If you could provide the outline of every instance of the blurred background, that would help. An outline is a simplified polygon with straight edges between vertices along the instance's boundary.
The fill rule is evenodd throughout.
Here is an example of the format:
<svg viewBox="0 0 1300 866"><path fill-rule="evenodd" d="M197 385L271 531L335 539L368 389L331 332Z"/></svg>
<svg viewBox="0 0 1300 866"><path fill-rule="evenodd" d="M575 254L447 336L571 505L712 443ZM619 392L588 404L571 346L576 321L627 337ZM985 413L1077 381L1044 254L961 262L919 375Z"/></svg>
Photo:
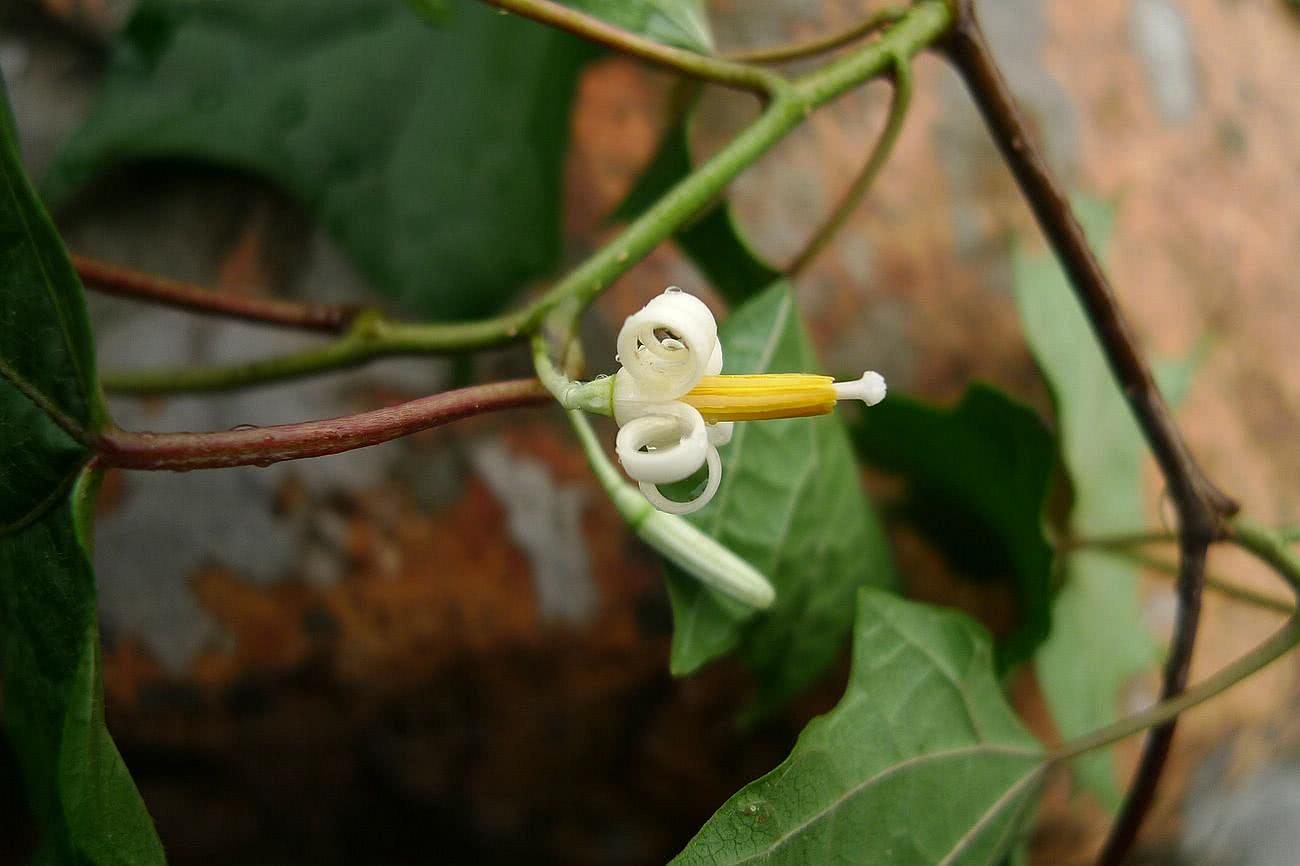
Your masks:
<svg viewBox="0 0 1300 866"><path fill-rule="evenodd" d="M593 480L557 411L536 409L477 419L372 449L318 460L220 472L110 474L96 532L108 720L175 864L650 863L668 860L727 796L780 761L805 721L839 697L845 666L779 716L752 730L735 726L753 687L740 665L727 661L680 682L666 673L670 615L655 556L631 538ZM1110 200L1117 209L1109 265L1124 308L1152 357L1183 357L1207 337L1212 346L1179 413L1188 440L1207 468L1263 522L1300 522L1300 281L1300 14L1284 0L987 0L979 5L993 46L1052 165L1070 187ZM799 282L797 295L830 372L881 369L894 389L940 401L953 400L973 377L991 381L1048 413L1050 403L1021 337L1009 285L1011 239L1040 242L957 77L935 57L918 61L914 104L895 155L850 224ZM254 178L210 167L155 162L112 171L55 215L72 250L228 291L371 304L377 297L339 249L294 201ZM1139 862L1257 866L1294 863L1300 840L1300 744L1297 662L1290 658L1184 719ZM31 174L39 179L88 112L104 76L107 46L129 18L131 0L6 0L0 10L0 58ZM600 58L584 68L572 116L565 180L564 262L577 262L613 233L607 217L645 165L665 128L672 78L618 58ZM309 381L215 396L111 401L114 417L129 429L204 430L337 416L475 381L529 374L526 353L509 349L462 362L391 360ZM882 118L889 89L877 83L822 110L733 185L738 222L769 260L788 261L854 174ZM201 363L283 353L313 338L90 296L102 368ZM764 46L825 33L862 17L863 5L839 0L715 0L710 17L721 49ZM704 293L702 278L669 243L617 283L599 303L585 334L593 372L610 370L617 324L668 283ZM1106 825L1103 811L1059 779L1049 790L1034 837L1034 863L1087 863ZM963 607L996 627L1007 618L1007 600L958 581L913 532L891 527L897 562L914 596ZM1267 634L1277 617L1210 596L1194 675L1214 671ZM695 133L696 154L707 154L756 115L751 98L709 91ZM0 790L0 861L20 863L30 842L15 790ZM1167 635L1175 605L1167 580L1144 582L1144 613L1154 634ZM1053 736L1031 675L1013 679L1014 701L1038 734ZM1274 589L1269 577L1229 551L1215 552L1212 567L1257 588ZM1132 683L1123 705L1137 710L1154 699L1155 677ZM1149 518L1159 526L1162 491L1148 466ZM1137 751L1131 742L1118 755L1126 774Z"/></svg>

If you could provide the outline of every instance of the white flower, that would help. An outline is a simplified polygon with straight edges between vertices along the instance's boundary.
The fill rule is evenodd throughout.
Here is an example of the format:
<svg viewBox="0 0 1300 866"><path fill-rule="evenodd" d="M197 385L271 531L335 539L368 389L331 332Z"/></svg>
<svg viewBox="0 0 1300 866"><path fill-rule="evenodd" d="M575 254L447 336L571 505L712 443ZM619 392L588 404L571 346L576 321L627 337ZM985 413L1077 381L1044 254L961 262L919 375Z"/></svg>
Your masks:
<svg viewBox="0 0 1300 866"><path fill-rule="evenodd" d="M800 374L720 375L724 360L715 320L705 303L673 286L626 320L617 340L620 368L613 385L613 413L619 428L615 449L626 473L639 483L642 494L659 510L677 514L691 513L707 505L719 488L722 467L717 448L730 440L734 421L797 417L828 413L839 399L860 399L873 406L885 397L885 380L871 371L855 382L835 383L827 376ZM706 465L709 473L703 490L696 498L684 503L666 498L657 485L685 480Z"/></svg>

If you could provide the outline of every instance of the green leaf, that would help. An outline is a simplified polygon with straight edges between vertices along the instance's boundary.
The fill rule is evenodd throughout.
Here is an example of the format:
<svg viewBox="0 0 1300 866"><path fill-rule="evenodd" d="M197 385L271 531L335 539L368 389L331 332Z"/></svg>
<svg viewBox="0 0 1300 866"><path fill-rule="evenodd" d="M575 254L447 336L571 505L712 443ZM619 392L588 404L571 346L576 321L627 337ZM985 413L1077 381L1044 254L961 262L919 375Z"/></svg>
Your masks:
<svg viewBox="0 0 1300 866"><path fill-rule="evenodd" d="M1153 372L1160 392L1171 408L1178 409L1189 393L1196 377L1204 365L1214 347L1214 339L1207 333L1197 340L1184 357L1158 358L1153 363Z"/></svg>
<svg viewBox="0 0 1300 866"><path fill-rule="evenodd" d="M668 45L704 53L712 53L713 43L703 0L561 0L562 4L602 19L619 27Z"/></svg>
<svg viewBox="0 0 1300 866"><path fill-rule="evenodd" d="M705 825L673 863L682 864L877 864L884 866L985 866L1005 856L1034 800L1046 763L1045 754L1008 708L993 671L990 641L983 629L960 614L902 600L880 592L864 590L858 596L852 672L846 694L834 710L810 723L783 764L734 795Z"/></svg>
<svg viewBox="0 0 1300 866"><path fill-rule="evenodd" d="M669 586L675 622L671 664L674 674L685 674L736 647L757 676L761 688L760 709L769 709L799 691L831 663L851 627L854 595L860 586L893 587L896 581L883 532L863 493L844 426L837 414L815 418L737 423L732 441L720 449L724 468L721 486L713 501L688 519L767 575L778 593L773 607L748 621L691 578L669 571ZM720 328L726 373L815 372L818 364L786 283L777 283L738 309Z"/></svg>
<svg viewBox="0 0 1300 866"><path fill-rule="evenodd" d="M23 171L5 92L0 82L0 193L0 372L0 526L0 535L34 519L64 495L88 455L85 448L70 431L90 431L101 423L92 340L80 286L60 240Z"/></svg>
<svg viewBox="0 0 1300 866"><path fill-rule="evenodd" d="M93 495L89 481L39 519L0 539L0 622L3 626L4 727L23 774L29 806L39 826L40 842L36 863L129 866L166 863L163 850L145 807L106 728L100 680L95 579L86 549Z"/></svg>
<svg viewBox="0 0 1300 866"><path fill-rule="evenodd" d="M450 11L446 0L403 0L409 9L426 22L436 26L440 26L446 23L449 16Z"/></svg>
<svg viewBox="0 0 1300 866"><path fill-rule="evenodd" d="M1112 375L1081 307L1051 252L1031 252L1018 245L1013 251L1014 289L1029 345L1054 392L1062 457L1071 478L1075 498L1069 520L1071 532L1080 537L1129 532L1145 526L1141 493L1141 467L1144 445L1136 423ZM1117 719L1119 691L1134 677L1148 669L1156 656L1156 647L1140 614L1136 567L1103 553L1081 550L1072 553L1065 562L1063 586L1054 604L1052 633L1037 655L1037 669L1045 697L1063 738L1073 738ZM1076 784L1094 793L1107 808L1115 808L1120 796L1110 749L1091 752L1073 762ZM1076 202L1076 209L1095 249L1105 249L1113 215L1110 205L1084 197Z"/></svg>
<svg viewBox="0 0 1300 866"><path fill-rule="evenodd" d="M266 178L298 199L324 224L375 286L419 314L437 319L476 316L495 311L527 282L553 269L559 253L561 181L572 97L579 66L592 49L566 34L469 2L452 3L444 27L431 27L396 0L224 0L218 3L144 0L115 48L105 89L90 116L60 154L43 188L52 205L60 205L102 171L123 163L183 159L220 165Z"/></svg>
<svg viewBox="0 0 1300 866"><path fill-rule="evenodd" d="M997 644L1000 671L1030 656L1050 630L1052 550L1043 532L1042 513L1056 463L1056 449L1050 433L1036 413L989 386L974 384L953 409L939 409L894 393L864 414L855 431L855 441L866 460L890 472L902 474L910 482L908 514L920 530L969 573L980 578L1010 577L1015 588L1018 607L1016 628Z"/></svg>
<svg viewBox="0 0 1300 866"><path fill-rule="evenodd" d="M716 291L731 305L737 305L780 278L781 274L765 261L754 251L736 225L730 208L724 200L710 207L677 232L673 237L679 247L700 269ZM664 136L657 152L629 194L612 215L615 220L630 221L652 205L678 182L693 170L689 149L689 126L691 119L689 110Z"/></svg>
<svg viewBox="0 0 1300 866"><path fill-rule="evenodd" d="M0 323L0 508L11 525L0 536L0 680L3 684L3 726L24 777L27 800L40 830L39 864L162 864L164 857L152 824L104 725L99 669L95 579L86 551L94 484L83 483L69 496L70 481L86 458L84 448L49 417L58 414L64 425L90 431L102 424L92 342L80 286L54 229L21 169L6 93L0 81L0 295L4 300Z"/></svg>

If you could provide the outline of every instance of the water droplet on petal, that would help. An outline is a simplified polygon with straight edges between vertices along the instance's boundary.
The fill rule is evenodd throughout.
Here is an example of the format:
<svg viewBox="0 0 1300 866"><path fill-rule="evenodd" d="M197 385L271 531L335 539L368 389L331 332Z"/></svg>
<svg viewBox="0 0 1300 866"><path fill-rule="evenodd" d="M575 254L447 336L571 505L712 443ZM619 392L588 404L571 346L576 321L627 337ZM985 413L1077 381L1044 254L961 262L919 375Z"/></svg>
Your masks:
<svg viewBox="0 0 1300 866"><path fill-rule="evenodd" d="M249 424L239 424L229 428L232 431L245 431L258 429L257 425Z"/></svg>
<svg viewBox="0 0 1300 866"><path fill-rule="evenodd" d="M665 289L665 294L673 294L682 293L683 291L680 287L676 286L670 286Z"/></svg>

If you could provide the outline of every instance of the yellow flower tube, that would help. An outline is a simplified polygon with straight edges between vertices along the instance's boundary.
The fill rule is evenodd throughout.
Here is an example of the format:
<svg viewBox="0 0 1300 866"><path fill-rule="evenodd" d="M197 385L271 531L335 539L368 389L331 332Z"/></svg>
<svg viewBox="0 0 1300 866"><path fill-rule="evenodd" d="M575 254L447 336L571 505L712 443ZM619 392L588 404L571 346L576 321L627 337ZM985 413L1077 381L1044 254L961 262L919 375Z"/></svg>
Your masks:
<svg viewBox="0 0 1300 866"><path fill-rule="evenodd" d="M831 413L839 399L831 376L793 373L768 374L703 376L693 388L679 399L698 410L706 422L747 421L816 416Z"/></svg>

